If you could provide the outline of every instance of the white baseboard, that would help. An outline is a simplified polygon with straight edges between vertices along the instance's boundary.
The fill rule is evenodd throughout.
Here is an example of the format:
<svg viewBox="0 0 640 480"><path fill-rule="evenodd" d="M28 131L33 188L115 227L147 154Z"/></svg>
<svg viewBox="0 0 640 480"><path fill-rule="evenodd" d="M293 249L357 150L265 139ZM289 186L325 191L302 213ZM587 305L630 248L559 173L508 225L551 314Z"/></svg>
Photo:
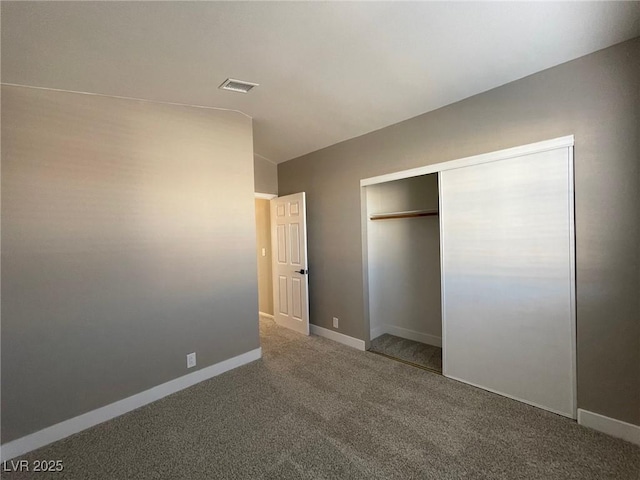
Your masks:
<svg viewBox="0 0 640 480"><path fill-rule="evenodd" d="M54 425L4 444L0 448L0 457L3 462L34 450L119 416L189 387L238 367L259 359L262 355L261 347L167 382L137 394Z"/></svg>
<svg viewBox="0 0 640 480"><path fill-rule="evenodd" d="M273 320L274 320L274 316L271 314L266 313L262 312L259 312L259 316L265 317L270 319Z"/></svg>
<svg viewBox="0 0 640 480"><path fill-rule="evenodd" d="M310 323L310 332L313 334L324 337L359 350L364 351L365 349L365 341L351 337Z"/></svg>
<svg viewBox="0 0 640 480"><path fill-rule="evenodd" d="M386 324L381 326L375 327L371 330L371 339L376 338L386 333L403 338L438 347L442 347L442 338L440 337L415 331L401 327Z"/></svg>
<svg viewBox="0 0 640 480"><path fill-rule="evenodd" d="M628 441L640 446L640 426L618 420L599 414L581 409L578 409L578 422L579 424L621 439Z"/></svg>

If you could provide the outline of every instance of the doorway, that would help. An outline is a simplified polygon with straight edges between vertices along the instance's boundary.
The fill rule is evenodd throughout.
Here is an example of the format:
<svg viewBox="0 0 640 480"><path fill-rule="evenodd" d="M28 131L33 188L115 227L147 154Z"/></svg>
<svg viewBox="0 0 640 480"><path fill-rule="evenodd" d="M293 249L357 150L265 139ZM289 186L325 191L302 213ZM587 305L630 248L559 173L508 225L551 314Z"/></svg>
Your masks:
<svg viewBox="0 0 640 480"><path fill-rule="evenodd" d="M370 316L370 351L438 373L442 373L442 325L440 269L440 236L438 214L439 197L438 190L438 174L434 173L367 186L367 190Z"/></svg>
<svg viewBox="0 0 640 480"><path fill-rule="evenodd" d="M309 314L307 240L306 217L306 194L301 192L284 196L280 196L269 194L255 193L256 233L256 250L258 270L258 278L259 316L261 327L264 319L305 335L310 335Z"/></svg>
<svg viewBox="0 0 640 480"><path fill-rule="evenodd" d="M270 200L278 195L258 193L255 194L256 247L258 282L259 317L273 320L273 291L271 243L271 231Z"/></svg>

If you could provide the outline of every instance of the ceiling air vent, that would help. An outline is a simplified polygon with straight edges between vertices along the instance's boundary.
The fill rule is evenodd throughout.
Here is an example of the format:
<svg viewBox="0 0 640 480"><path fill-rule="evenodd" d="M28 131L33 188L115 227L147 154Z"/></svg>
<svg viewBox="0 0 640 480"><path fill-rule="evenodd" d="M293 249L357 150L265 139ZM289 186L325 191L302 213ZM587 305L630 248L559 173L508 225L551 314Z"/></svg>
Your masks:
<svg viewBox="0 0 640 480"><path fill-rule="evenodd" d="M227 90L235 92L243 93L247 93L255 87L257 87L259 84L238 80L232 79L226 79L219 87L220 89Z"/></svg>

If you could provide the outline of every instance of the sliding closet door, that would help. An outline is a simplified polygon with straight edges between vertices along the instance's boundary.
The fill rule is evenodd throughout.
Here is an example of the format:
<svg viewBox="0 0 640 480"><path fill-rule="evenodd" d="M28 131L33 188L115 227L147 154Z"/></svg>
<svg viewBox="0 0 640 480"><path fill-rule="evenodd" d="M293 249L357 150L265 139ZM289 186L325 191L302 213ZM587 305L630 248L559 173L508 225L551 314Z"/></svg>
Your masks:
<svg viewBox="0 0 640 480"><path fill-rule="evenodd" d="M441 172L440 176L443 286L444 375L571 417L575 417L575 335L573 275L572 152L568 147L554 150Z"/></svg>

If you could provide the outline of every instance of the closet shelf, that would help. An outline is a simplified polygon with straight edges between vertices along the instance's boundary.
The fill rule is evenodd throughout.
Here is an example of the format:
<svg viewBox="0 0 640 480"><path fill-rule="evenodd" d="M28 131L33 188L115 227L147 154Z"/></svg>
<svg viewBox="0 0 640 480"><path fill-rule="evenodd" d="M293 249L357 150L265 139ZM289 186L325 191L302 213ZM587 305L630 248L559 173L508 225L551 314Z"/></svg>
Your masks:
<svg viewBox="0 0 640 480"><path fill-rule="evenodd" d="M378 220L398 218L408 218L428 216L433 216L438 215L438 209L433 209L431 210L417 210L409 211L391 212L375 214L370 215L370 220Z"/></svg>

